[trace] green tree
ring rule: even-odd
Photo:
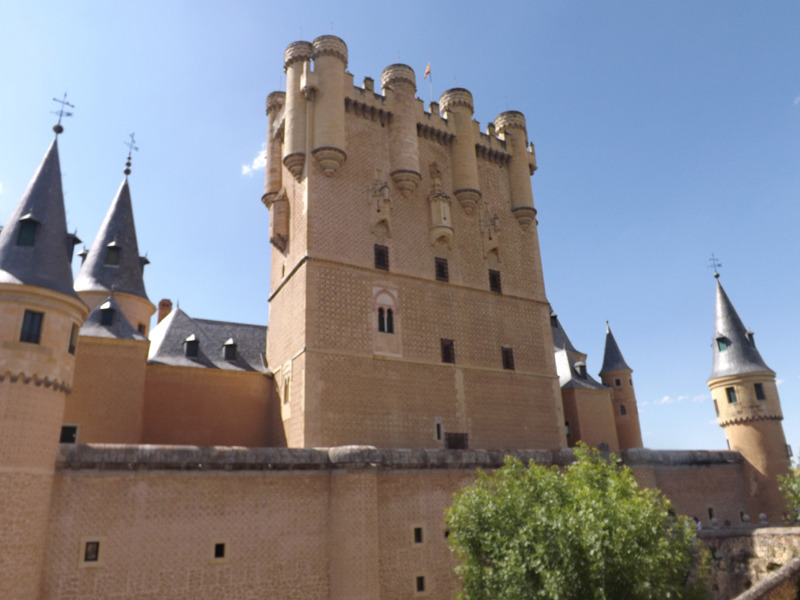
[[[800,518],[800,465],[796,463],[787,475],[778,476],[779,488],[784,498],[786,505],[786,510],[785,521],[791,524],[797,523]]]
[[[456,494],[453,506],[448,509],[449,540],[461,563],[456,568],[464,588],[462,598],[472,600],[586,600],[691,599],[707,597],[707,555],[696,542],[696,524],[686,517],[676,515],[667,499],[656,490],[640,488],[630,471],[612,454],[607,461],[600,452],[579,446],[575,451],[577,461],[563,471],[507,458],[505,466],[491,475],[481,472],[474,483]]]

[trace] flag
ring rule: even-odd
[[[430,62],[428,62],[424,75],[423,79],[426,79],[431,73],[431,69]]]

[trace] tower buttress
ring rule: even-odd
[[[717,281],[715,326],[714,339],[712,344],[713,360],[712,372],[708,382],[719,424],[724,430],[730,449],[740,452],[746,461],[748,470],[751,516],[766,514],[769,522],[776,523],[783,517],[784,503],[777,486],[777,476],[788,473],[790,465],[789,453],[781,423],[783,417],[774,372],[765,363],[755,345],[754,333],[745,327],[719,281]]]
[[[611,391],[620,450],[643,447],[638,408],[632,378],[632,370],[625,361],[609,326],[607,327],[603,365],[599,375],[603,384],[610,388]]]

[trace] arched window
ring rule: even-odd
[[[393,310],[389,307],[386,312],[386,332],[391,334],[394,333],[394,325]]]
[[[385,309],[382,307],[378,307],[378,331],[386,333],[386,326]]]
[[[395,292],[382,288],[376,288],[373,292],[373,308],[377,314],[377,319],[378,333],[394,334],[396,329],[397,303]]]

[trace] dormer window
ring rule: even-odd
[[[587,376],[586,365],[583,361],[579,361],[575,363],[575,369],[579,377],[584,378],[588,377]]]
[[[754,332],[747,330],[746,335],[747,340],[751,347],[755,348]]]
[[[728,347],[728,340],[727,340],[723,337],[718,337],[716,340],[719,352],[720,351],[725,351]]]
[[[82,250],[78,252],[78,255],[81,259],[81,266],[84,263],[88,254],[88,250],[84,247]]]
[[[237,345],[231,337],[224,343],[223,348],[223,353],[225,361],[235,361],[237,357]]]
[[[189,358],[194,358],[198,357],[199,353],[199,341],[196,336],[193,334],[186,338],[184,343],[185,349],[185,356]]]
[[[106,326],[112,326],[114,319],[115,309],[112,307],[110,302],[106,302],[100,306],[100,321],[101,325]]]
[[[121,248],[114,242],[112,242],[107,245],[107,250],[105,260],[105,265],[112,266],[119,266]]]
[[[36,235],[39,224],[30,214],[24,216],[20,219],[20,223],[18,231],[17,244],[19,246],[34,246]]]

